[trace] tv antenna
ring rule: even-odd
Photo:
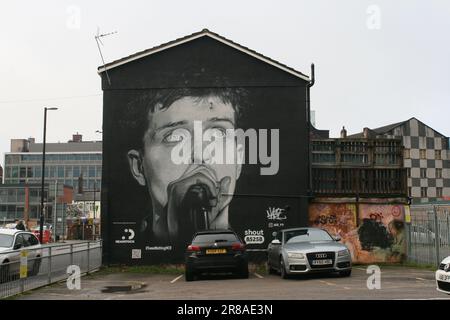
[[[107,75],[108,84],[111,85],[111,81],[107,69],[106,71],[105,64],[106,66],[104,59],[101,49],[100,44],[103,46],[104,45],[102,41],[101,40],[102,37],[104,37],[117,33],[117,31],[112,32],[104,34],[100,34],[100,30],[101,29],[97,28],[97,34],[95,37],[95,38],[100,55],[103,63],[103,67],[105,68],[106,77]]]

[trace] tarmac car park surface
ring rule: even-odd
[[[318,299],[425,299],[450,299],[450,296],[436,290],[436,285],[434,271],[415,268],[395,266],[381,266],[381,289],[368,289],[367,282],[370,275],[366,271],[366,266],[354,266],[352,276],[347,278],[343,278],[336,275],[327,275],[315,274],[299,276],[284,280],[277,275],[260,274],[251,272],[249,279],[241,279],[232,276],[216,275],[204,276],[194,282],[186,282],[183,275],[121,273],[107,274],[95,274],[81,279],[81,290],[69,290],[64,282],[29,292],[15,298],[24,300],[33,299],[77,299],[81,300],[104,299],[108,300],[115,299],[220,299],[233,300],[237,299],[250,300],[254,299],[267,300],[285,299],[289,300]]]

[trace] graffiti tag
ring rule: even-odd
[[[269,207],[266,211],[268,220],[276,220],[281,221],[287,219],[287,218],[285,215],[286,210],[281,208]]]
[[[319,224],[326,225],[324,224],[329,224],[333,225],[337,223],[337,219],[336,215],[328,215],[330,216],[324,215],[319,215],[315,221],[314,220],[314,224],[318,225]]]

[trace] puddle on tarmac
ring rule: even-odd
[[[144,290],[147,286],[145,283],[130,283],[132,284],[104,286],[106,287],[100,291],[103,293],[127,293],[131,294],[134,293],[143,292]]]

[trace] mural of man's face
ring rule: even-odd
[[[200,220],[208,221],[210,228],[228,228],[228,206],[232,197],[226,194],[234,194],[236,181],[239,177],[241,170],[241,161],[243,154],[242,146],[234,143],[234,152],[235,158],[232,164],[215,164],[210,161],[211,154],[194,152],[194,141],[190,144],[192,147],[190,159],[187,163],[177,164],[172,160],[172,150],[184,139],[194,139],[194,122],[201,121],[203,135],[214,135],[217,139],[217,134],[222,132],[224,137],[227,129],[234,129],[236,114],[231,104],[222,102],[220,98],[212,96],[207,98],[184,97],[174,102],[166,108],[156,107],[154,112],[150,112],[148,116],[148,128],[144,136],[143,150],[130,150],[128,155],[131,172],[139,184],[147,187],[152,200],[153,208],[153,233],[160,238],[175,239],[180,231],[195,229],[191,224],[198,224]],[[207,215],[193,217],[193,208],[204,207]],[[180,130],[191,133],[184,136],[179,134]],[[203,142],[202,149],[204,149],[208,142]]]

